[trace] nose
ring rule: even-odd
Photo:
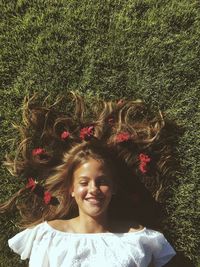
[[[96,193],[100,190],[99,189],[97,185],[94,181],[91,181],[89,185],[89,193]]]

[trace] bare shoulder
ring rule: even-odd
[[[64,220],[59,219],[55,220],[52,220],[47,222],[50,226],[56,230],[58,230],[64,232],[71,232],[70,226],[71,224],[71,220]]]

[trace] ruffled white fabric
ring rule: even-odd
[[[96,233],[92,234],[68,233],[53,229],[46,221],[39,224],[33,228],[29,228],[15,235],[15,236],[8,240],[9,245],[12,250],[20,255],[22,260],[29,258],[29,267],[103,267],[148,267],[152,259],[155,267],[160,267],[167,263],[176,253],[172,247],[161,233],[156,231],[145,228],[137,232],[125,233]]]

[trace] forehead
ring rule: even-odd
[[[93,159],[91,158],[87,160],[84,163],[80,164],[74,172],[74,178],[75,178],[82,175],[85,176],[94,176],[98,174],[98,175],[104,173],[109,173],[109,170],[104,163],[99,160]]]

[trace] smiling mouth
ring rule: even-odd
[[[92,204],[100,204],[102,202],[103,198],[88,198],[85,200]]]

